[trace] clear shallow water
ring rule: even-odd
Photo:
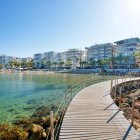
[[[12,121],[20,118],[26,116],[30,116],[34,112],[37,107],[42,106],[51,106],[52,104],[57,105],[60,103],[65,91],[68,86],[89,78],[92,75],[66,74],[49,74],[43,73],[45,74],[29,73],[9,73],[11,74],[0,73],[0,123],[7,122],[12,122]]]

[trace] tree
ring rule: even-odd
[[[46,66],[50,69],[52,65],[53,64],[49,61],[47,61],[46,64]]]
[[[77,68],[79,63],[80,64],[79,60],[80,62],[80,60],[81,59],[76,57],[76,66]]]
[[[20,62],[22,63],[20,64],[22,68],[23,68],[27,67],[27,63],[23,61],[24,62]]]
[[[101,59],[100,59],[96,61],[98,62],[97,63],[100,68],[102,64],[102,63]]]
[[[88,66],[88,61],[81,61],[80,64],[82,67],[83,68]]]
[[[96,66],[96,61],[92,58],[90,58],[89,63],[89,64],[92,68],[95,64]]]
[[[32,68],[34,67],[34,63],[33,60],[29,60],[27,63],[27,67]]]
[[[56,70],[58,62],[53,62],[53,64]]]
[[[65,63],[62,61],[60,62],[59,63],[59,67],[62,68]]]
[[[71,59],[67,59],[67,60],[65,64],[68,69],[72,66],[72,62]]]
[[[46,67],[46,60],[42,59],[41,62],[41,67],[44,68]]]
[[[2,63],[1,65],[0,63],[0,69],[4,68],[3,67]]]
[[[9,64],[12,69],[14,66],[14,61],[9,61]]]

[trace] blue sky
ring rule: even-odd
[[[140,0],[0,0],[0,54],[6,54],[12,56],[26,57],[31,56],[35,53],[42,53],[46,51],[56,51],[58,52],[65,51],[70,48],[79,48],[83,49],[96,43],[102,43],[111,42],[131,37],[140,37]]]

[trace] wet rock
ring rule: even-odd
[[[15,110],[12,108],[7,111],[12,112]]]
[[[32,110],[36,107],[34,106],[28,106],[23,108],[25,110]]]
[[[33,124],[31,129],[32,133],[38,133],[43,131],[43,127],[39,126],[41,125]]]
[[[42,137],[45,138],[47,137],[47,135],[44,129],[41,134]]]
[[[47,107],[43,106],[39,107],[38,107],[32,115],[32,117],[44,117],[48,115],[49,115],[50,111],[51,110]]]
[[[28,99],[27,104],[36,104],[37,103],[36,100],[32,99],[30,100],[29,101]]]
[[[136,122],[134,122],[133,125],[136,129],[140,128],[140,124]]]

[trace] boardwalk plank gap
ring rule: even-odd
[[[119,109],[113,101],[110,95],[110,89],[111,81],[105,81],[107,82],[103,82],[95,84],[84,89],[78,92],[76,96],[73,99],[68,108],[64,117],[60,132],[59,140],[140,140],[140,138],[139,134],[130,124],[123,115],[123,111],[119,111]],[[118,79],[118,83],[122,83],[122,79]],[[131,79],[127,79],[125,80],[129,80]]]

